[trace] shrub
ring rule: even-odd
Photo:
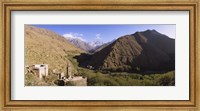
[[[168,72],[167,74],[161,75],[162,76],[158,77],[158,81],[157,81],[159,85],[166,86],[171,86],[175,85],[175,76],[174,72]]]

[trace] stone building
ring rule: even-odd
[[[48,65],[46,64],[33,64],[35,65],[28,66],[26,67],[27,71],[32,73],[36,74],[38,78],[42,79],[43,76],[48,76]]]

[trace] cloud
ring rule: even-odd
[[[99,34],[94,35],[96,36],[96,39],[102,39],[101,36],[100,32]]]
[[[64,34],[62,35],[66,38],[73,39],[79,39],[83,41],[85,41],[87,40],[83,39],[83,34],[71,32],[69,33]]]

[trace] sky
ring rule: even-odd
[[[103,43],[109,42],[122,36],[132,34],[138,31],[144,31],[148,29],[152,30],[154,29],[159,32],[166,35],[171,38],[174,38],[175,40],[176,34],[176,25],[174,24],[159,24],[155,25],[151,24],[132,24],[128,25],[124,24],[112,25],[103,25],[98,24],[94,25],[56,25],[50,24],[52,25],[48,25],[44,24],[46,25],[32,25],[34,26],[51,30],[61,35],[73,38],[78,38],[82,40],[87,42],[98,41],[105,42]]]

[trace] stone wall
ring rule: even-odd
[[[80,76],[76,77],[72,77],[74,78],[72,79],[71,80],[66,82],[66,85],[71,86],[87,86],[87,78],[84,78]]]

